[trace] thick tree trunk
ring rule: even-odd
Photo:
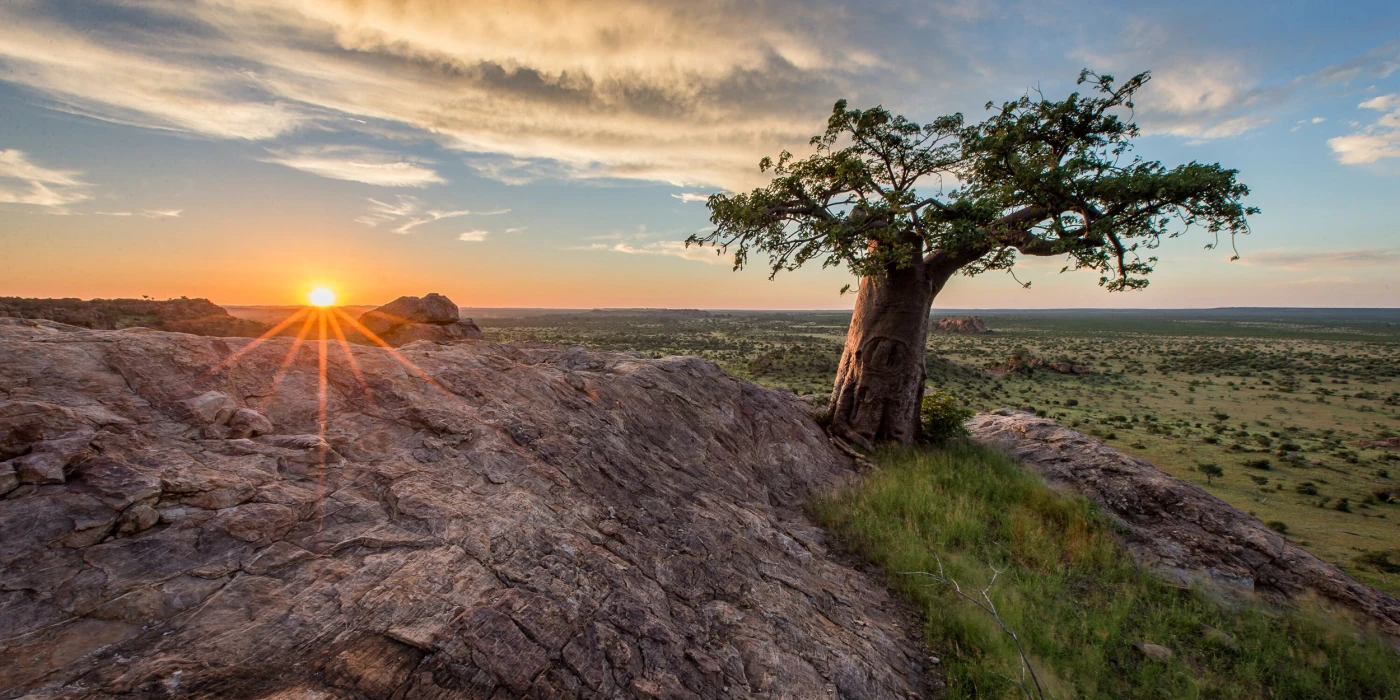
[[[861,279],[856,303],[831,399],[831,433],[867,448],[881,442],[909,443],[919,434],[919,410],[924,392],[925,374],[925,352],[932,299],[947,278],[934,272],[932,266],[922,261],[903,269],[891,268],[880,276]]]

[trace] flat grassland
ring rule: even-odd
[[[936,311],[935,316],[978,313],[994,333],[970,335],[934,333],[929,340],[929,389],[949,391],[975,410],[1009,407],[1035,411],[1104,440],[1255,515],[1362,581],[1400,596],[1400,452],[1376,444],[1400,433],[1400,310],[1220,309],[1192,311]],[[707,312],[655,310],[536,313],[530,316],[502,317],[467,309],[491,339],[519,343],[541,342],[638,351],[651,355],[688,354],[711,359],[733,374],[821,399],[831,386],[850,315],[842,312]]]

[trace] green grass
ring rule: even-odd
[[[914,604],[923,615],[928,643],[940,658],[950,697],[1025,697],[1007,677],[1019,677],[1020,658],[1011,639],[999,630],[991,616],[942,585],[902,572],[943,570],[972,594],[989,582],[992,565],[1001,571],[990,594],[1007,625],[1019,634],[1050,698],[1400,698],[1400,656],[1381,639],[1311,605],[1281,612],[1254,605],[1227,609],[1199,591],[1168,587],[1134,564],[1114,540],[1110,524],[1089,502],[1055,493],[1006,458],[969,444],[878,453],[878,468],[854,489],[812,503],[812,511],[849,549],[885,570],[892,586]],[[1160,644],[1175,652],[1170,663],[1148,661],[1132,647],[1137,642]],[[1212,630],[1231,635],[1234,649]]]

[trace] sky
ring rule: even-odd
[[[845,270],[804,269],[770,278],[761,260],[737,273],[723,256],[681,242],[709,225],[705,196],[763,185],[758,159],[786,148],[801,154],[838,99],[887,109],[921,122],[956,111],[978,120],[987,101],[1011,100],[1037,88],[1053,99],[1069,94],[1082,67],[1121,77],[1153,71],[1132,116],[1143,129],[1136,153],[1171,166],[1192,160],[1236,168],[1260,208],[1234,262],[1199,230],[1166,242],[1147,290],[1109,294],[1089,272],[1059,274],[1061,261],[1029,258],[1008,274],[953,279],[934,304],[946,308],[1306,306],[1400,306],[1400,198],[1400,3],[1379,0],[1203,2],[764,0],[760,2],[468,0],[5,0],[0,3],[0,296],[206,298],[225,304],[296,304],[315,286],[330,286],[344,304],[380,304],[404,294],[444,293],[465,307],[835,309],[853,305]]]

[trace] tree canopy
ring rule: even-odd
[[[774,177],[768,185],[747,193],[715,194],[708,200],[714,231],[689,237],[686,244],[711,245],[733,252],[735,269],[745,266],[752,251],[769,256],[772,276],[819,258],[824,267],[844,265],[857,276],[877,276],[890,269],[923,263],[969,275],[1012,268],[1017,255],[1068,256],[1067,269],[1090,269],[1100,273],[1100,284],[1113,291],[1145,287],[1157,258],[1150,253],[1166,238],[1177,237],[1193,226],[1204,227],[1216,246],[1222,233],[1231,237],[1248,232],[1246,217],[1260,210],[1242,204],[1249,188],[1235,180],[1238,171],[1195,162],[1170,168],[1132,154],[1132,141],[1141,134],[1132,120],[1133,97],[1151,78],[1146,71],[1117,85],[1113,77],[1083,70],[1077,83],[1091,88],[1055,102],[1038,93],[999,105],[987,102],[988,119],[971,125],[958,113],[921,125],[881,108],[850,109],[844,100],[836,102],[825,132],[810,139],[815,153],[801,160],[786,151],[759,164]]]

